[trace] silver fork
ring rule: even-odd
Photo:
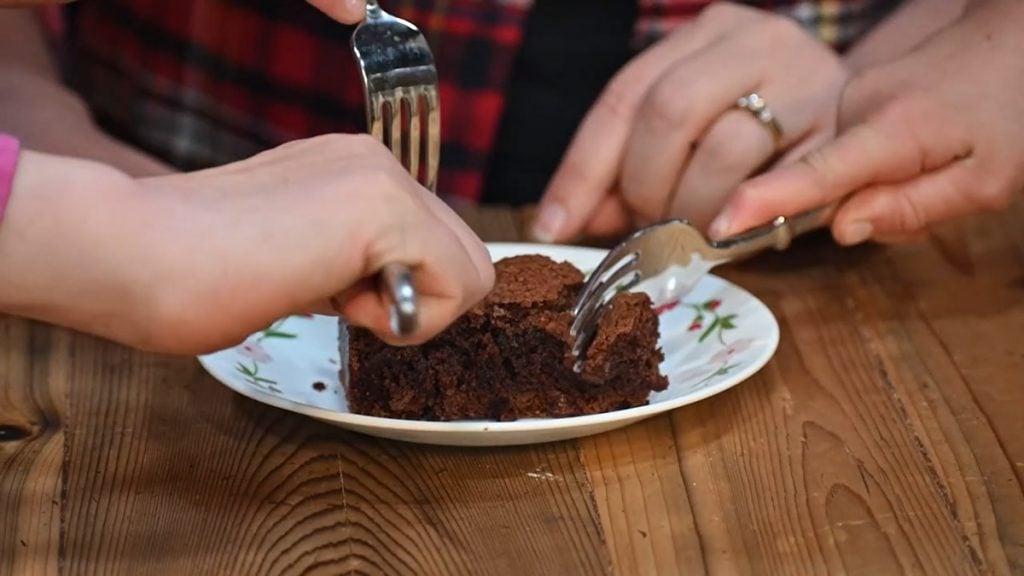
[[[431,191],[435,193],[440,151],[440,107],[438,89],[438,77],[433,57],[425,38],[418,28],[406,21],[395,17],[381,9],[376,0],[367,0],[366,19],[354,30],[351,38],[352,50],[361,70],[366,106],[367,126],[370,134],[387,145],[413,176]],[[415,330],[418,323],[417,295],[408,268],[401,264],[389,264],[380,272],[391,304],[391,327],[396,334],[405,335]],[[421,154],[422,140],[426,144]]]
[[[572,311],[574,318],[570,331],[573,342],[572,352],[577,372],[581,371],[587,349],[594,335],[600,317],[614,293],[632,288],[641,282],[670,272],[661,284],[658,300],[681,297],[693,289],[701,278],[715,266],[771,248],[785,250],[794,237],[822,226],[830,220],[831,209],[820,208],[789,218],[779,216],[769,224],[723,241],[710,241],[695,227],[682,220],[673,220],[653,225],[637,231],[610,251],[590,276],[578,296]]]

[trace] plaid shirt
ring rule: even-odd
[[[63,45],[70,82],[79,90],[103,125],[115,134],[186,170],[231,162],[286,141],[329,132],[360,132],[365,127],[362,88],[348,44],[351,27],[337,24],[300,0],[93,0],[70,5],[64,13]],[[416,23],[426,34],[434,52],[440,77],[443,136],[439,191],[466,200],[479,200],[484,172],[503,110],[503,89],[511,74],[531,0],[390,0],[387,10]],[[791,16],[822,40],[842,50],[898,3],[894,0],[747,2]],[[634,40],[638,50],[697,14],[710,0],[638,0]]]

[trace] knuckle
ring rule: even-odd
[[[328,133],[301,140],[293,141],[282,146],[292,148],[297,152],[304,150],[318,155],[330,157],[347,157],[355,155],[367,155],[374,157],[383,152],[389,151],[379,141],[366,134],[354,134]]]
[[[717,171],[732,173],[746,170],[751,167],[747,165],[751,153],[746,151],[749,147],[745,143],[753,141],[749,139],[738,138],[736,133],[730,130],[722,124],[717,124],[698,145],[699,153],[708,166]],[[760,130],[760,127],[754,126]]]
[[[871,67],[859,72],[852,76],[844,90],[846,97],[852,100],[859,100],[867,95],[876,93],[881,89],[888,85],[885,73],[877,68]]]
[[[820,195],[819,201],[825,202],[830,200],[829,193],[835,186],[834,177],[837,167],[831,153],[825,148],[818,147],[809,151],[799,160],[810,168],[815,184],[814,188]]]
[[[335,141],[335,145],[346,150],[354,150],[374,155],[385,156],[391,156],[391,150],[382,142],[368,134],[342,135],[333,135],[339,138]]]
[[[897,193],[894,198],[895,202],[895,222],[898,232],[915,232],[924,228],[928,223],[923,210],[921,210],[912,196],[902,193]]]
[[[346,153],[356,148],[356,144],[359,142],[362,135],[350,135],[335,133],[330,133],[315,137],[313,140],[316,144],[321,145],[332,151]]]
[[[634,113],[637,101],[635,83],[628,68],[615,76],[606,86],[602,93],[598,102],[599,108],[612,119],[621,120],[630,118]]]
[[[936,110],[936,105],[933,99],[923,94],[914,91],[910,91],[893,98],[881,106],[874,120],[873,126],[907,135],[913,135],[928,127],[933,122],[935,117],[944,117],[935,115],[941,111]]]
[[[359,210],[367,216],[360,220],[362,226],[389,236],[405,237],[405,234],[391,234],[398,231],[396,227],[406,230],[414,230],[426,224],[427,211],[423,209],[415,195],[415,190],[410,184],[409,179],[400,171],[381,169],[368,170],[362,183],[359,204]],[[338,201],[351,208],[354,198],[346,193],[338,196]]]
[[[994,212],[1003,210],[1009,207],[1012,202],[1013,198],[1012,192],[1013,188],[1006,179],[1000,178],[994,179],[984,179],[979,183],[974,191],[973,196],[975,200],[975,204],[980,210]]]
[[[732,12],[735,8],[728,2],[712,2],[700,12],[699,18],[706,20],[714,20],[720,18],[723,13],[727,14]]]
[[[647,94],[645,110],[654,124],[665,124],[673,126],[682,124],[691,116],[692,102],[697,99],[696,94],[684,95],[680,89],[672,82],[661,80]]]
[[[757,36],[761,39],[769,42],[776,43],[791,40],[811,39],[794,19],[775,14],[767,13],[757,22]]]
[[[901,126],[912,120],[916,112],[916,105],[919,99],[915,96],[910,94],[906,94],[898,97],[887,102],[880,108],[876,117],[879,125],[894,125]]]
[[[700,12],[699,18],[703,21],[713,23],[728,21],[732,21],[737,18],[751,13],[752,11],[749,7],[731,2],[712,2]]]

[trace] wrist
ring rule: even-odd
[[[122,340],[135,328],[127,325],[123,311],[137,307],[140,295],[136,286],[141,271],[136,237],[139,223],[134,221],[143,197],[134,193],[134,181],[117,170],[91,162],[23,151],[14,179],[5,219],[0,229],[0,267],[4,272],[0,281],[0,311],[24,316]]]

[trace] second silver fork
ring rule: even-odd
[[[666,298],[681,297],[691,290],[705,274],[718,265],[753,254],[769,248],[780,250],[787,248],[794,237],[824,225],[831,219],[832,209],[827,207],[809,211],[790,218],[778,217],[770,223],[743,234],[721,241],[708,241],[698,229],[682,220],[675,220],[652,225],[636,232],[611,250],[591,274],[578,296],[573,309],[574,320],[569,331],[573,340],[572,355],[576,359],[574,369],[579,372],[585,359],[586,351],[595,332],[601,315],[615,293],[632,288],[642,281],[657,277],[669,271],[662,289]]]
[[[366,105],[367,128],[371,135],[387,145],[411,174],[433,193],[436,187],[440,153],[440,108],[437,73],[432,54],[424,36],[413,24],[393,16],[380,8],[376,0],[367,0],[366,19],[352,33],[352,50],[360,67]],[[386,265],[381,274],[391,305],[392,330],[399,335],[406,335],[414,331],[418,324],[418,300],[409,269],[401,263]]]

